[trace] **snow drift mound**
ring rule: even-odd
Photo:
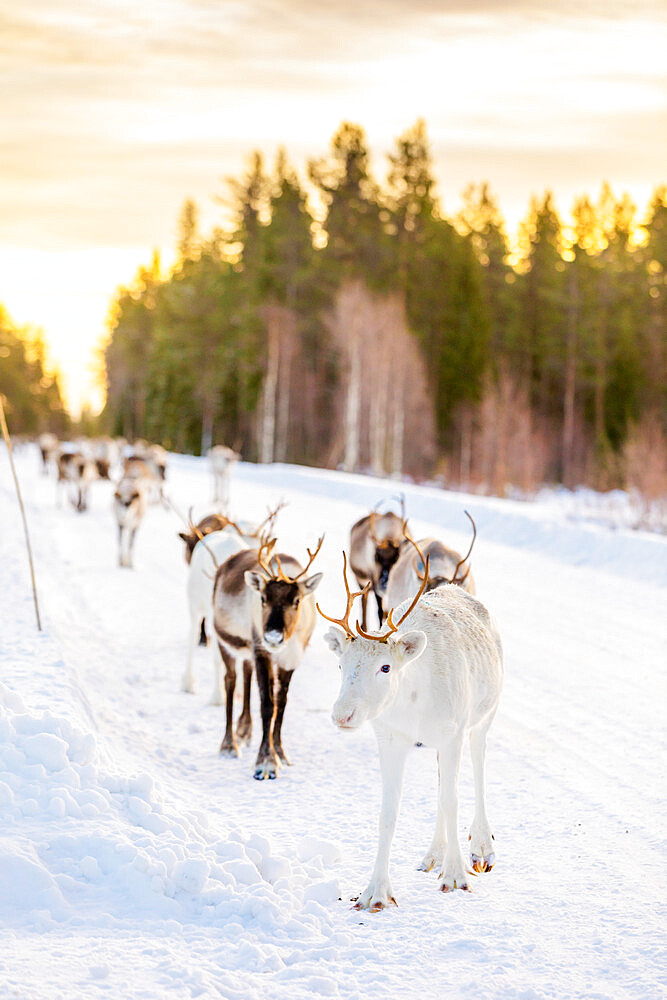
[[[250,919],[267,932],[277,928],[313,902],[328,903],[338,898],[338,884],[324,878],[323,855],[330,861],[337,848],[324,843],[303,843],[297,860],[275,854],[267,838],[238,829],[211,831],[205,812],[183,815],[165,807],[163,792],[150,774],[125,772],[92,711],[81,679],[63,660],[51,635],[35,633],[33,608],[18,550],[2,553],[11,583],[4,609],[8,616],[3,642],[3,681],[0,685],[0,804],[4,821],[0,841],[0,924],[49,927],[61,923],[85,924],[87,914],[99,925],[101,908],[112,925],[138,918],[214,924],[235,919],[245,926]]]

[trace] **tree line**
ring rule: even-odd
[[[32,435],[48,430],[64,436],[70,431],[70,421],[62,398],[57,374],[51,373],[45,363],[45,347],[41,335],[26,328],[19,327],[14,323],[6,309],[0,304],[0,393],[6,400],[7,421],[13,434]]]
[[[292,462],[423,478],[438,474],[448,482],[487,488],[502,495],[511,484],[528,490],[544,480],[605,486],[621,483],[633,454],[664,451],[666,410],[667,188],[657,188],[643,219],[626,196],[617,198],[605,184],[597,200],[578,198],[568,225],[559,218],[551,193],[532,200],[515,245],[510,246],[500,209],[487,184],[469,187],[457,217],[446,219],[438,202],[426,129],[420,121],[396,140],[382,185],[373,176],[364,130],[347,122],[335,133],[326,156],[309,164],[305,183],[281,152],[270,171],[256,152],[244,177],[229,182],[226,199],[234,224],[201,234],[196,204],[186,201],[179,220],[176,264],[165,278],[156,257],[113,301],[105,359],[108,397],[102,419],[107,430],[130,438],[145,437],[176,450],[199,453],[218,441],[239,448],[247,460]]]

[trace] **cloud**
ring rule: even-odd
[[[494,150],[497,164],[511,158],[515,181],[527,191],[542,182],[539,171],[580,170],[583,178],[607,163],[608,174],[657,173],[666,161],[664,42],[667,17],[656,2],[531,0],[455,2],[451,0],[329,0],[258,0],[220,3],[215,0],[145,0],[140,7],[128,0],[62,0],[53,7],[39,0],[26,0],[1,17],[0,72],[3,88],[3,145],[0,151],[0,241],[34,245],[91,241],[98,245],[134,245],[171,239],[174,214],[186,196],[208,201],[221,190],[223,177],[240,171],[246,154],[258,147],[271,156],[280,143],[301,168],[308,157],[325,155],[331,135],[345,118],[366,127],[378,175],[395,138],[419,117],[425,117],[436,155],[436,167],[446,184],[451,163],[467,164],[473,180],[481,150]],[[638,139],[637,121],[651,121]]]

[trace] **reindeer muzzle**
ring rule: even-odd
[[[264,643],[269,647],[276,648],[284,643],[284,634],[282,631],[274,630],[269,630],[264,632]]]

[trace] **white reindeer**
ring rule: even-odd
[[[421,588],[407,610],[404,604],[387,616],[388,631],[380,635],[370,635],[358,626],[356,635],[349,626],[349,616],[355,596],[349,590],[344,562],[347,609],[343,619],[326,618],[343,627],[330,629],[323,638],[339,658],[342,674],[340,691],[332,711],[333,722],[342,729],[354,730],[370,719],[378,741],[382,782],[382,798],[377,856],[370,881],[355,907],[375,912],[396,903],[389,878],[389,854],[400,803],[404,765],[415,742],[437,749],[439,772],[437,821],[432,842],[418,868],[440,871],[440,890],[469,889],[469,872],[458,840],[458,808],[457,781],[464,738],[469,733],[475,785],[475,814],[470,830],[471,863],[476,873],[490,870],[495,860],[493,838],[485,806],[485,753],[487,732],[498,707],[503,675],[502,648],[497,629],[485,606],[458,586],[448,585],[422,596],[428,576],[428,558]],[[393,614],[401,615],[394,625]]]
[[[462,557],[458,552],[449,548],[438,539],[430,537],[420,539],[416,544],[421,555],[415,554],[415,544],[408,533],[407,520],[403,524],[403,532],[406,540],[411,543],[403,546],[399,556],[389,573],[385,598],[388,607],[396,607],[413,594],[418,586],[424,569],[424,556],[429,558],[429,577],[424,592],[426,593],[444,584],[456,584],[472,595],[476,593],[474,579],[468,562],[476,537],[476,526],[471,516],[465,511],[473,527],[473,537],[466,555]]]
[[[145,478],[141,476],[126,476],[119,481],[114,494],[113,507],[118,527],[119,555],[119,566],[129,568],[133,568],[133,550],[136,533],[139,526],[145,515],[148,504],[148,484]]]
[[[212,635],[212,598],[214,581],[217,567],[234,554],[248,548],[248,543],[233,524],[229,524],[221,529],[205,535],[193,548],[190,555],[187,594],[190,622],[186,668],[181,681],[181,689],[189,694],[196,691],[193,664],[194,653],[202,633]],[[222,674],[222,661],[219,649],[214,640],[214,688],[209,703],[213,705],[223,705]]]
[[[37,441],[42,460],[42,470],[43,474],[47,474],[50,467],[54,465],[56,461],[60,442],[56,435],[50,432],[45,432],[39,435]]]
[[[213,501],[220,504],[222,511],[226,512],[229,507],[230,480],[232,468],[241,458],[240,454],[228,447],[221,445],[217,445],[208,450],[208,455],[213,481],[214,494]]]

